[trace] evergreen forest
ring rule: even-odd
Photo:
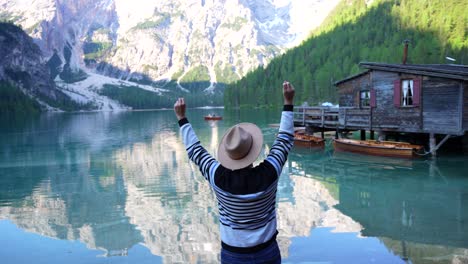
[[[35,114],[41,112],[41,106],[33,99],[24,93],[18,88],[11,84],[0,80],[0,114],[8,116],[13,115]]]
[[[446,59],[447,56],[456,59],[456,64],[468,64],[468,2],[464,0],[343,0],[320,27],[312,33],[310,37],[299,46],[272,60],[268,66],[257,68],[238,81],[227,86],[224,98],[226,108],[245,107],[274,107],[282,104],[281,85],[284,80],[292,82],[296,89],[296,104],[317,105],[324,102],[338,102],[334,82],[363,71],[359,67],[359,62],[366,61],[392,63],[401,63],[403,54],[403,43],[407,38],[410,42],[407,64],[438,64],[455,63]]]
[[[221,92],[207,93],[203,91],[205,83],[193,82],[182,84],[187,87],[191,86],[191,93],[189,97],[185,92],[165,91],[161,95],[154,92],[145,90],[135,86],[128,87],[126,86],[118,86],[107,84],[104,85],[103,89],[99,91],[99,94],[106,96],[134,109],[149,109],[172,108],[177,98],[186,96],[185,101],[192,107],[199,107],[207,105],[216,105],[223,100],[223,96]]]

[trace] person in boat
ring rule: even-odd
[[[281,263],[281,255],[276,239],[278,233],[275,204],[278,181],[289,152],[293,145],[294,139],[293,112],[294,88],[289,82],[283,82],[283,94],[284,102],[279,131],[267,157],[258,166],[253,166],[262,149],[263,143],[263,135],[259,127],[251,123],[241,123],[237,124],[226,131],[218,147],[218,154],[217,159],[211,156],[201,144],[186,116],[186,106],[183,98],[179,98],[174,105],[174,109],[180,128],[182,139],[188,153],[189,159],[199,166],[201,173],[209,183],[216,196],[218,202],[221,240],[221,263],[240,263],[244,262],[255,263]]]

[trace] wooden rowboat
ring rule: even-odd
[[[360,153],[370,155],[393,157],[411,158],[416,153],[422,150],[424,146],[416,145],[404,142],[383,141],[367,140],[367,141],[347,139],[334,139],[334,146],[335,150],[340,151],[344,151]]]
[[[212,115],[208,115],[204,117],[204,120],[222,120],[222,117],[220,116]]]
[[[294,145],[296,146],[315,147],[324,147],[325,144],[325,140],[321,138],[301,132],[297,131],[299,132],[295,132],[294,137]]]

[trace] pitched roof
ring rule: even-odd
[[[371,70],[367,70],[363,72],[361,72],[359,73],[348,77],[344,79],[338,81],[333,84],[336,86],[347,81],[349,81],[356,78],[360,77],[368,73]]]
[[[444,64],[389,64],[385,63],[365,62],[361,62],[359,65],[364,68],[371,70],[378,70],[394,72],[406,73],[422,75],[438,77],[468,81],[468,65]]]

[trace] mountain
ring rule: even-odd
[[[20,28],[12,24],[4,23],[0,23],[0,56],[3,60],[0,64],[0,109],[4,112],[8,113],[17,112],[35,112],[45,108],[60,108],[68,110],[75,110],[85,108],[87,106],[78,104],[69,99],[70,98],[57,88],[50,74],[46,59],[44,58],[40,49],[26,33]]]
[[[403,41],[407,39],[411,40],[408,59],[409,63],[449,63],[445,57],[455,57],[457,64],[468,64],[468,35],[467,31],[468,19],[468,2],[455,0],[438,1],[414,0],[410,1],[400,0],[343,0],[318,29],[313,32],[312,36],[299,46],[272,60],[267,67],[261,67],[250,73],[240,80],[228,86],[225,95],[225,107],[248,106],[262,107],[282,105],[281,92],[277,91],[285,79],[295,84],[298,104],[306,102],[311,106],[325,102],[337,102],[337,95],[333,83],[345,77],[360,72],[358,65],[360,61],[375,61],[400,64],[403,52]]]
[[[222,103],[222,92],[225,84],[235,81],[259,66],[266,65],[275,57],[304,40],[313,28],[317,27],[336,5],[338,0],[295,1],[291,0],[250,0],[228,1],[191,0],[187,1],[173,0],[166,1],[124,0],[34,0],[30,1],[14,0],[0,0],[0,19],[11,21],[21,26],[34,40],[48,60],[51,73],[59,87],[81,103],[92,103],[100,109],[114,109],[116,104],[111,105],[101,97],[110,97],[116,100],[123,98],[139,98],[130,102],[130,107],[151,107],[151,103],[140,102],[141,98],[151,97],[163,101],[180,96],[189,97],[195,105]],[[102,84],[109,84],[104,90]],[[100,83],[93,86],[88,83]],[[145,91],[152,92],[157,91],[150,95]]]

